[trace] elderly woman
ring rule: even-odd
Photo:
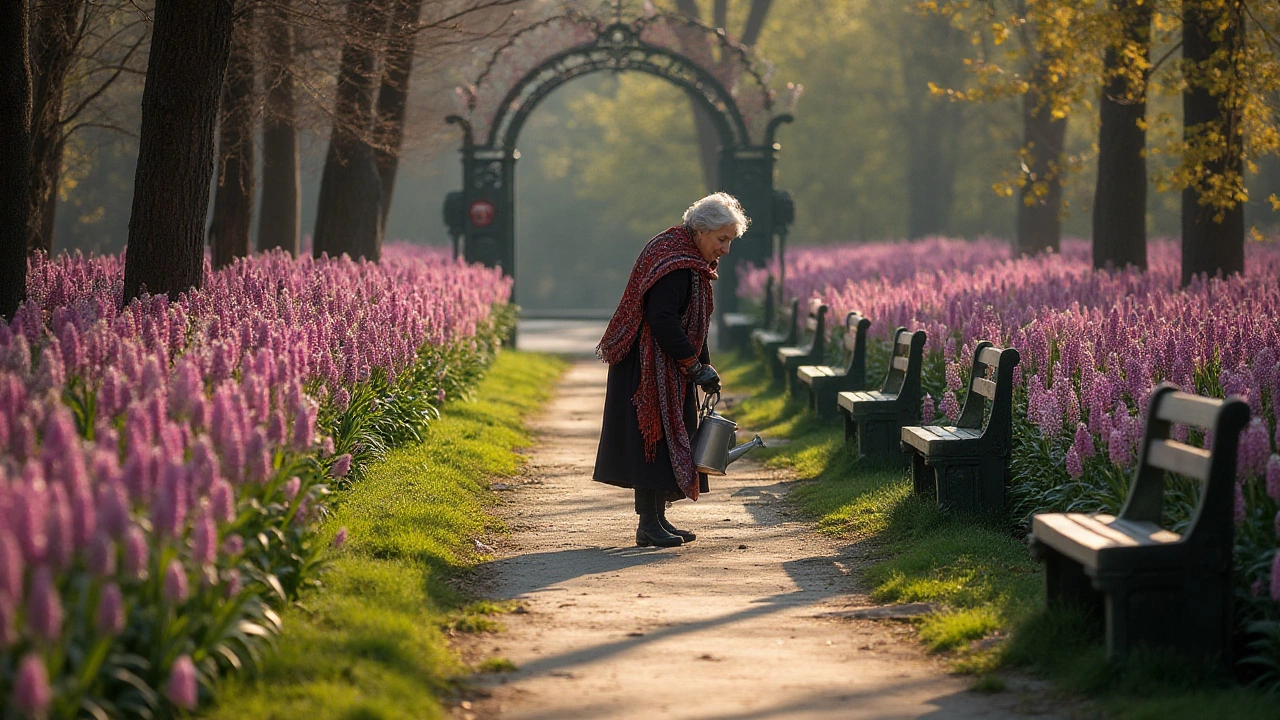
[[[683,223],[655,236],[639,254],[621,300],[597,349],[597,356],[610,365],[600,441],[593,477],[598,482],[634,489],[635,509],[640,518],[635,538],[638,546],[674,547],[696,539],[694,533],[675,528],[665,517],[666,500],[691,499],[708,490],[706,475],[695,471],[690,440],[698,424],[694,385],[711,394],[720,391],[720,379],[709,359],[707,341],[713,306],[711,281],[717,279],[718,259],[729,252],[731,241],[742,235],[750,222],[735,197],[717,192],[695,202],[683,215]]]

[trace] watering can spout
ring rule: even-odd
[[[758,434],[750,441],[729,450],[726,464],[730,464],[740,458],[752,449],[758,447],[765,448],[765,444]]]

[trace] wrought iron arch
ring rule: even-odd
[[[754,224],[722,266],[718,310],[736,310],[736,261],[762,262],[771,255],[773,238],[779,229],[774,219],[775,130],[793,117],[779,110],[775,92],[769,88],[770,67],[747,49],[730,41],[724,32],[702,26],[682,16],[648,13],[624,21],[621,2],[617,3],[615,17],[604,20],[572,11],[531,24],[495,50],[473,83],[458,89],[465,110],[446,119],[463,130],[463,190],[448,205],[446,223],[461,236],[464,258],[515,273],[515,162],[520,157],[516,145],[522,126],[541,101],[565,83],[599,71],[637,71],[659,77],[679,87],[707,109],[722,141],[718,188],[738,197]],[[720,49],[719,61],[689,51],[689,47],[706,47],[713,43]]]

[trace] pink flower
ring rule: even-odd
[[[336,458],[331,469],[331,475],[336,478],[341,478],[346,476],[350,469],[352,457],[349,453],[344,453]]]
[[[237,556],[244,550],[244,542],[242,537],[236,534],[232,534],[224,539],[222,546],[222,552],[227,555],[232,556]]]
[[[198,681],[196,669],[189,655],[182,655],[176,659],[172,668],[166,688],[166,696],[175,706],[192,711],[198,703]]]
[[[54,642],[60,637],[63,620],[63,609],[58,591],[54,584],[51,569],[43,565],[35,570],[27,605],[26,621],[33,633],[38,637],[48,642]]]
[[[282,493],[287,501],[292,501],[299,491],[301,483],[301,479],[297,476],[292,476],[285,484],[282,489]]]
[[[234,521],[236,514],[235,500],[232,488],[226,481],[220,478],[216,478],[209,489],[210,507],[210,512],[215,520],[226,523]]]
[[[292,440],[292,448],[299,451],[309,450],[314,440],[316,412],[313,402],[308,399],[303,399],[297,405],[294,421]]]
[[[1083,459],[1092,458],[1096,453],[1092,435],[1089,432],[1087,426],[1078,422],[1073,440],[1073,448],[1076,452],[1079,458]]]
[[[1108,457],[1112,464],[1122,468],[1128,467],[1132,459],[1131,457],[1130,450],[1123,431],[1119,429],[1113,429],[1110,434],[1108,446]]]
[[[7,649],[16,643],[19,637],[14,623],[17,612],[14,601],[7,594],[0,594],[0,650]]]
[[[212,517],[202,513],[193,521],[192,536],[192,557],[195,562],[202,565],[212,563],[216,560],[217,550],[217,529]]]
[[[1237,482],[1234,489],[1234,497],[1233,518],[1235,525],[1240,525],[1244,523],[1247,517],[1247,508],[1241,485]]]
[[[87,559],[87,568],[94,576],[102,578],[113,576],[116,571],[116,553],[114,544],[108,535],[99,533],[90,544]]]
[[[926,424],[932,422],[936,416],[936,410],[934,401],[932,397],[929,393],[925,393],[922,402],[922,408],[921,413],[922,423]]]
[[[942,400],[938,408],[944,417],[954,422],[959,416],[960,412],[960,408],[954,392],[948,389],[943,395]]]
[[[1280,602],[1280,550],[1277,550],[1274,556],[1271,571],[1270,596],[1273,601]]]
[[[1075,447],[1071,446],[1066,453],[1065,462],[1066,468],[1071,478],[1078,478],[1082,476],[1083,470],[1081,459]]]
[[[336,533],[333,539],[332,544],[334,548],[340,548],[346,543],[348,531],[344,525]]]
[[[1274,500],[1280,503],[1280,455],[1272,453],[1267,461],[1265,470],[1266,484],[1266,493]]]
[[[15,600],[22,595],[24,565],[21,549],[17,539],[7,528],[0,526],[0,596],[6,596]]]
[[[1237,452],[1237,478],[1262,477],[1265,473],[1271,448],[1266,426],[1262,419],[1255,417],[1241,434]]]
[[[164,596],[166,601],[172,604],[180,604],[186,601],[189,594],[187,573],[180,560],[175,559],[167,566],[164,577]]]
[[[13,690],[13,706],[18,713],[33,718],[44,716],[52,699],[47,670],[43,661],[35,652],[28,652],[20,662]]]
[[[124,600],[120,587],[116,583],[112,582],[107,584],[102,588],[99,602],[95,616],[95,628],[100,635],[114,635],[119,633],[124,629],[125,623]]]
[[[146,578],[149,553],[146,537],[141,528],[136,525],[130,525],[124,535],[124,551],[123,574],[127,577],[133,579],[141,579]]]

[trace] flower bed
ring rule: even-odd
[[[444,254],[391,247],[380,265],[265,254],[206,275],[207,286],[172,303],[161,295],[119,309],[124,264],[117,257],[67,257],[32,264],[28,300],[10,325],[0,324],[0,693],[20,716],[151,715],[197,706],[217,674],[254,664],[281,627],[274,608],[314,581],[323,550],[314,533],[335,482],[349,482],[386,449],[419,436],[446,395],[464,390],[477,377],[511,326],[510,283],[498,271],[452,262]]]
[[[834,255],[842,258],[900,256],[903,263],[886,272],[858,262],[814,259],[823,249],[803,250],[788,258],[789,288],[810,288],[831,307],[834,319],[858,308],[874,321],[869,335],[885,341],[897,325],[928,330],[925,417],[955,420],[974,346],[980,339],[1019,349],[1023,360],[1015,375],[1018,403],[1012,486],[1019,519],[1041,510],[1117,511],[1126,495],[1150,393],[1156,383],[1170,381],[1186,390],[1215,397],[1234,394],[1248,399],[1254,418],[1242,436],[1238,460],[1236,570],[1239,616],[1251,645],[1250,665],[1271,683],[1280,682],[1280,462],[1277,411],[1280,400],[1280,244],[1249,244],[1244,277],[1196,282],[1180,289],[1178,246],[1166,241],[1150,243],[1150,271],[1109,274],[1090,269],[1088,244],[1068,241],[1061,254],[1019,259],[971,260],[993,254],[960,246],[940,247],[935,243],[913,276],[907,266],[929,245],[840,248]],[[1194,506],[1195,487],[1178,487],[1166,512],[1174,526],[1184,526]],[[1200,445],[1206,439],[1179,427],[1179,437]],[[938,259],[933,253],[957,252],[955,260]],[[845,274],[833,278],[831,267],[842,267]]]

